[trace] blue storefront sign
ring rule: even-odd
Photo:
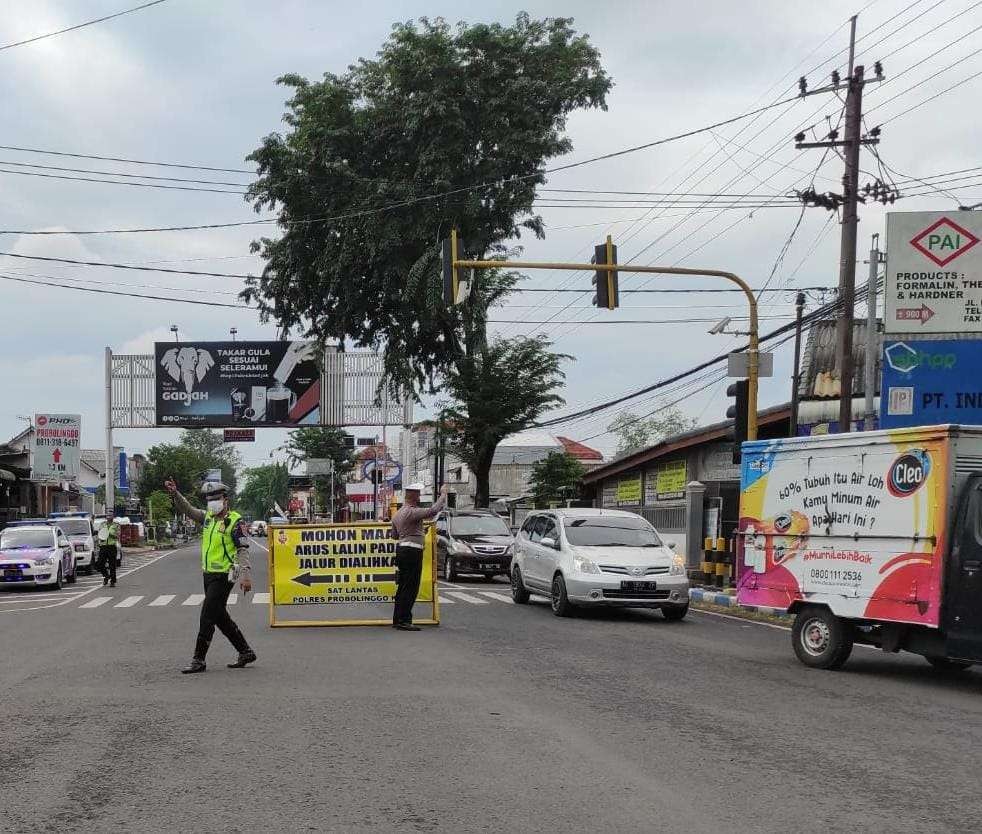
[[[931,341],[884,341],[881,394],[881,428],[889,428],[954,423],[982,425],[982,340],[951,340]]]

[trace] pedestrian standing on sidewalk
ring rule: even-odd
[[[202,526],[201,562],[205,595],[201,610],[199,630],[191,663],[181,673],[188,674],[206,671],[205,659],[216,627],[226,636],[238,653],[237,661],[228,664],[229,668],[242,668],[258,658],[227,611],[227,603],[230,592],[238,579],[243,594],[248,594],[252,587],[246,530],[240,514],[230,509],[228,499],[228,489],[223,483],[207,482],[201,488],[207,503],[207,511],[192,507],[178,489],[173,479],[166,479],[164,486],[172,496],[178,509]]]
[[[116,574],[118,550],[119,525],[113,521],[112,515],[107,514],[104,523],[97,534],[99,542],[99,553],[97,566],[103,577],[103,586],[116,587],[117,578]]]
[[[420,631],[412,622],[413,606],[418,595],[421,577],[424,541],[423,534],[423,521],[434,517],[446,506],[448,489],[445,483],[441,489],[439,499],[427,509],[419,506],[422,483],[411,483],[405,489],[405,505],[395,513],[391,523],[398,541],[395,562],[398,574],[393,616],[393,628],[406,631]]]

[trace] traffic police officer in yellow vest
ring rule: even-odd
[[[173,497],[177,508],[202,526],[201,563],[203,574],[205,597],[201,608],[200,625],[192,661],[182,672],[188,674],[206,671],[205,659],[216,627],[226,636],[238,652],[237,661],[228,664],[229,668],[242,668],[258,658],[227,611],[228,597],[237,579],[244,595],[252,589],[251,566],[248,557],[245,526],[240,514],[230,509],[227,495],[228,489],[223,483],[207,482],[201,488],[207,503],[207,510],[203,511],[190,505],[171,478],[164,485]]]

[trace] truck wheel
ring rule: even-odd
[[[852,628],[825,608],[806,608],[797,614],[792,631],[792,639],[794,652],[800,661],[809,667],[833,670],[841,667],[850,656],[853,645]]]
[[[925,658],[935,669],[941,672],[960,672],[968,669],[973,666],[973,662],[955,660],[947,658],[934,656],[929,656]]]

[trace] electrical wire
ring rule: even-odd
[[[0,160],[0,165],[41,169],[75,173],[97,174],[103,176],[119,177],[135,179],[147,179],[168,182],[176,182],[203,185],[217,185],[247,188],[250,184],[237,182],[202,180],[146,174],[135,174],[94,169],[84,169],[47,165],[36,163],[28,163],[9,160]]]
[[[7,150],[26,153],[102,161],[118,162],[133,165],[140,165],[228,173],[239,173],[255,175],[256,170],[207,166],[192,164],[142,160],[132,158],[59,151],[19,146],[0,145],[0,150]]]
[[[168,268],[119,263],[95,261],[90,261],[44,256],[17,254],[8,252],[0,252],[0,256],[28,260],[35,260],[49,262],[140,271],[211,277],[247,279],[253,276],[245,274],[226,273],[202,271],[183,270]]]
[[[952,91],[977,78],[982,75],[982,71],[980,71],[938,92],[924,100],[892,116],[879,124],[882,127],[910,113]]]
[[[0,46],[1,51],[28,44],[93,25],[136,12],[161,4],[167,0],[152,0],[140,5],[98,18],[86,21],[69,27]]]
[[[237,191],[226,189],[217,189],[188,186],[177,186],[152,183],[126,182],[96,178],[49,174],[36,171],[29,171],[0,169],[0,174],[7,174],[61,180],[108,184],[123,186],[170,190],[174,190],[228,194],[245,195],[245,190]]]

